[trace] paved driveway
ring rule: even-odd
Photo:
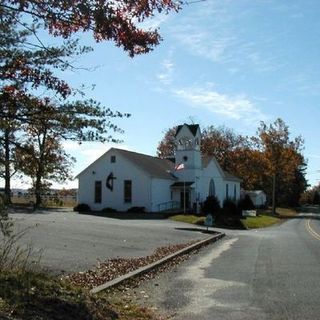
[[[319,284],[320,274],[320,214],[305,213],[298,216],[282,224],[260,230],[242,231],[227,231],[227,236],[222,240],[202,249],[199,254],[193,256],[173,270],[160,274],[158,278],[144,282],[138,291],[147,292],[147,298],[137,293],[140,302],[156,306],[160,310],[175,316],[171,319],[180,320],[214,320],[309,320],[320,319],[320,288]]]
[[[75,213],[69,209],[40,211],[36,213],[14,213],[10,215],[15,219],[17,228],[31,227],[23,241],[32,245],[35,250],[43,249],[41,265],[57,273],[72,272],[85,270],[95,265],[97,261],[119,256],[123,257],[144,256],[152,253],[155,248],[170,244],[184,243],[193,240],[206,238],[208,236],[199,232],[182,230],[190,225],[169,220],[122,220],[86,215]]]

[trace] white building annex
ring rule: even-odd
[[[267,203],[267,198],[266,193],[262,190],[253,190],[247,191],[249,190],[243,190],[243,196],[248,195],[251,199],[255,207],[265,206]]]
[[[162,159],[147,155],[115,148],[110,149],[80,173],[77,177],[79,181],[78,194],[78,203],[88,204],[92,210],[101,210],[105,208],[111,208],[121,211],[125,211],[132,207],[145,207],[146,212],[157,212],[173,208],[192,209],[199,212],[200,205],[210,195],[215,195],[219,199],[221,206],[226,197],[237,201],[240,197],[240,179],[222,170],[215,158],[202,155],[200,151],[201,135],[200,128],[198,124],[190,125],[185,124],[178,126],[175,137],[177,145],[174,159]]]

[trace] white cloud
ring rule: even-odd
[[[81,164],[82,170],[88,165],[97,159],[101,156],[112,147],[119,148],[127,150],[133,150],[130,147],[122,144],[109,143],[89,142],[80,144],[75,141],[64,141],[63,146],[70,155],[78,158],[82,157]]]
[[[247,9],[240,5],[241,11],[234,10],[233,1],[229,2],[207,1],[196,7],[192,14],[182,18],[178,26],[174,25],[171,29],[171,34],[175,41],[179,43],[186,51],[193,55],[207,59],[213,62],[227,65],[230,70],[249,69],[259,72],[270,72],[278,69],[282,66],[279,60],[279,56],[274,54],[274,47],[277,40],[277,36],[266,32],[262,38],[257,33],[248,28],[245,23],[248,19],[247,15],[252,16],[255,10],[254,6]]]
[[[242,120],[248,123],[251,123],[255,121],[266,120],[267,118],[255,104],[244,95],[229,96],[225,94],[222,94],[210,88],[205,88],[194,87],[177,90],[173,92],[179,98],[183,99],[193,107],[198,108],[205,109],[215,114],[235,120]]]
[[[162,64],[162,72],[157,75],[156,76],[159,81],[164,84],[167,85],[171,84],[173,80],[173,77],[174,65],[170,59],[165,59]]]
[[[173,34],[174,38],[190,52],[195,55],[201,56],[213,61],[218,62],[222,60],[225,54],[226,50],[232,46],[236,40],[233,36],[217,34],[212,32],[203,26],[199,25],[188,24],[174,29]]]
[[[158,14],[145,20],[144,22],[140,23],[140,27],[144,29],[145,30],[151,30],[158,29],[160,26],[162,24],[167,20],[169,16],[165,14]]]

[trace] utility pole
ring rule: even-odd
[[[276,195],[276,175],[274,172],[273,176],[272,191],[272,214],[275,215],[276,213],[276,199],[275,201]]]

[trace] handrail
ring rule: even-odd
[[[160,211],[164,211],[174,209],[180,208],[180,202],[176,201],[169,201],[162,203],[158,204],[158,209],[159,213]]]

